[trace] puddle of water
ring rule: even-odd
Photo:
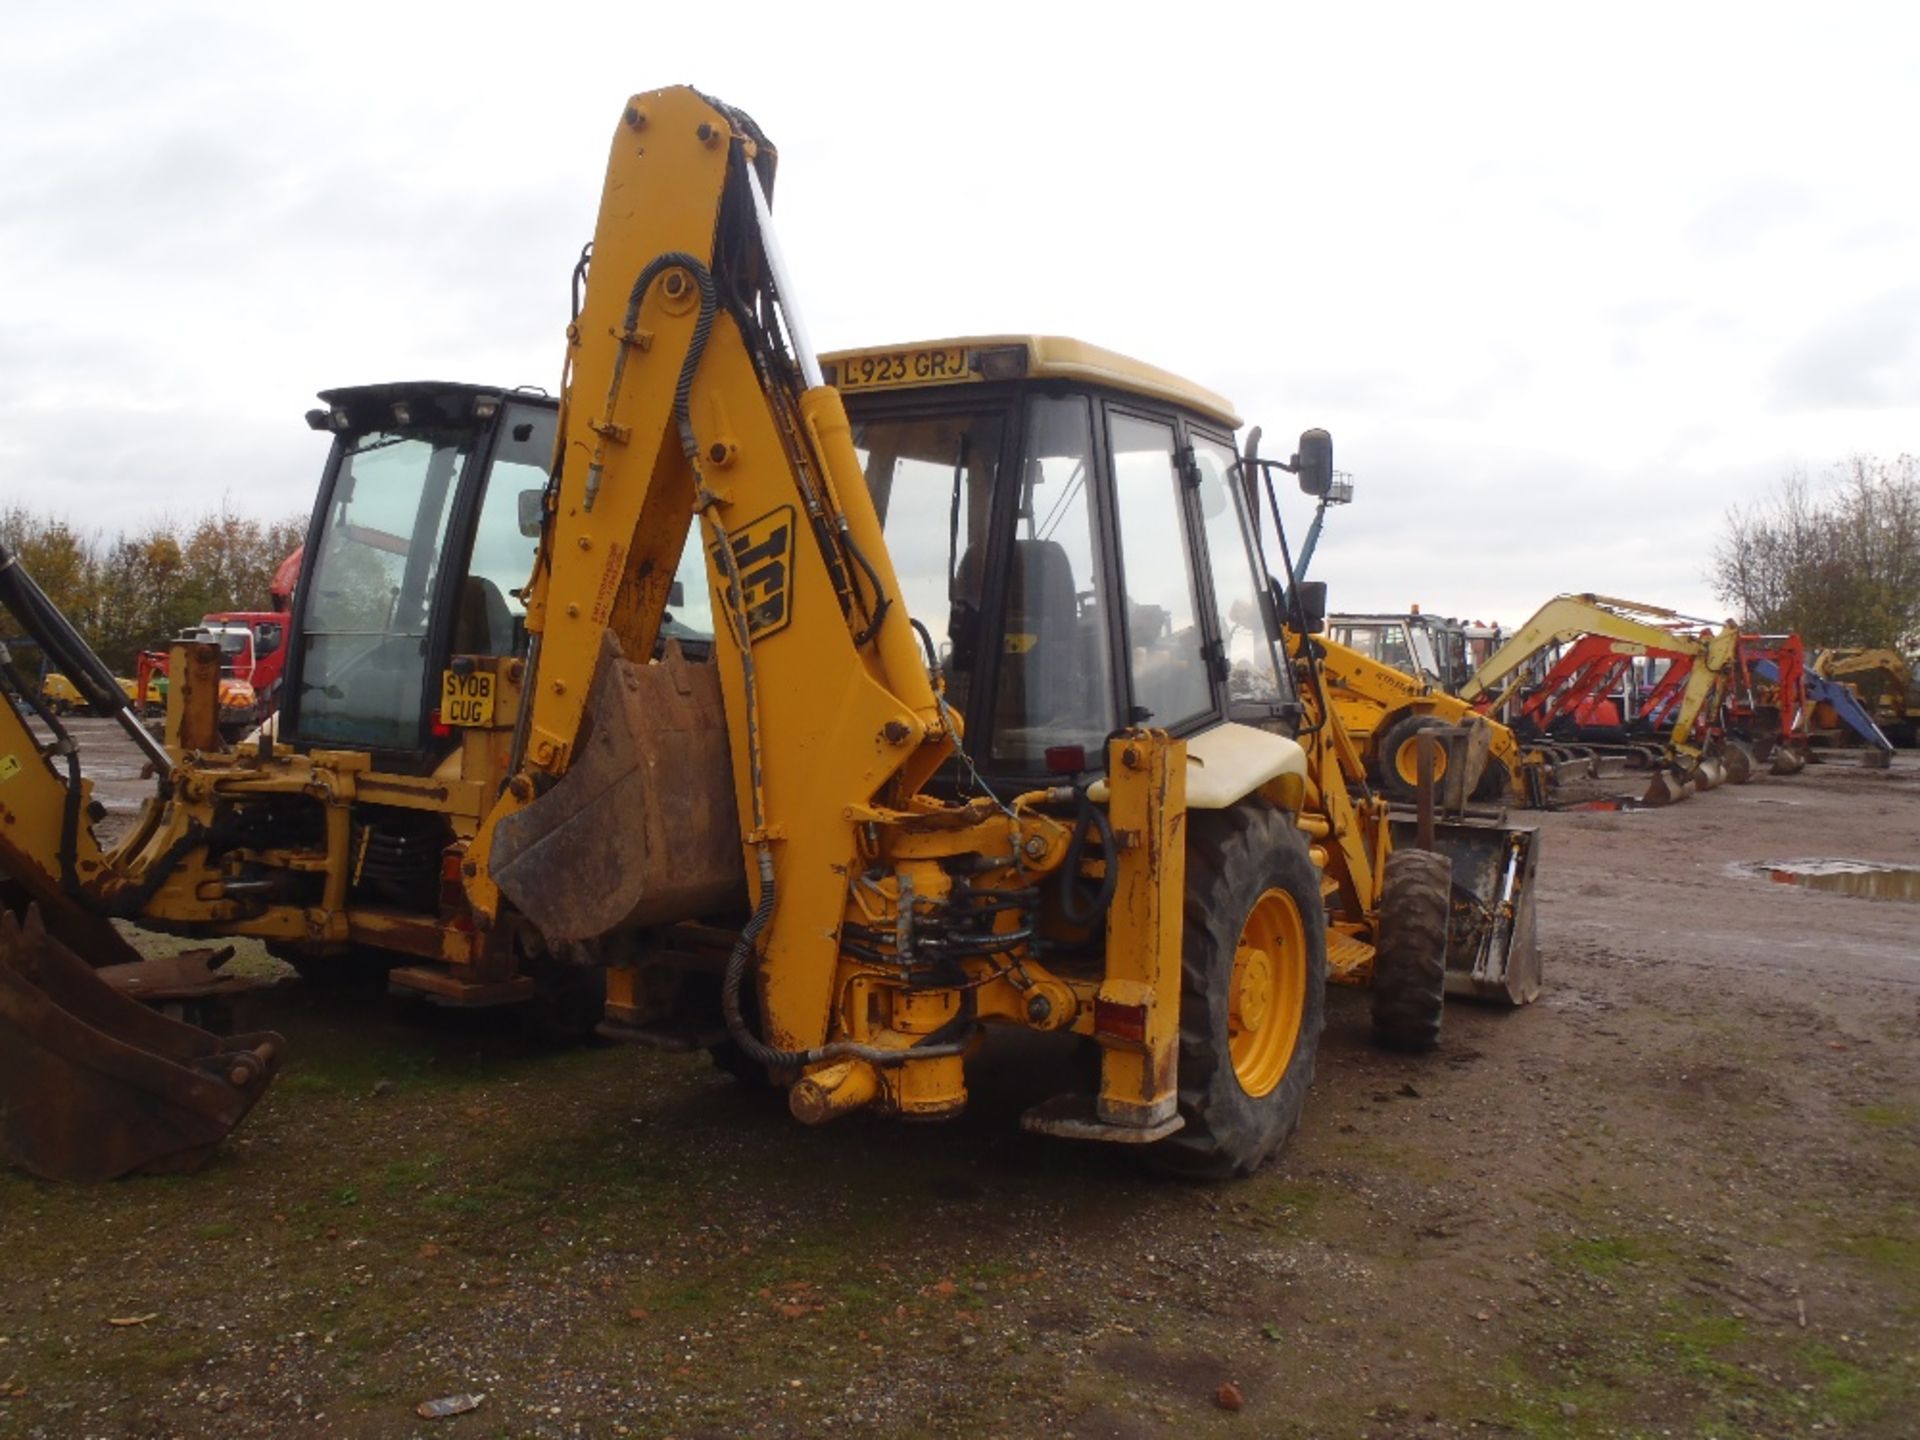
[[[1637,799],[1626,797],[1611,797],[1573,803],[1563,807],[1566,811],[1581,812],[1632,812],[1654,808]]]
[[[1782,884],[1794,884],[1829,892],[1872,899],[1920,903],[1920,868],[1842,859],[1814,859],[1783,862],[1757,862],[1731,867],[1741,874]]]

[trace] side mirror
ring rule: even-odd
[[[1333,460],[1331,436],[1326,430],[1315,428],[1302,432],[1291,468],[1297,473],[1300,491],[1309,496],[1319,498],[1327,496],[1333,485]]]
[[[539,538],[544,517],[544,489],[535,488],[520,491],[517,496],[517,515],[519,532],[526,538]]]
[[[1296,601],[1309,633],[1319,633],[1324,629],[1327,610],[1327,585],[1325,581],[1300,581],[1296,588]]]
[[[685,584],[677,579],[670,583],[668,595],[668,607],[679,608],[685,605]]]

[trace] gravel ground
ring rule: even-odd
[[[696,1060],[616,1049],[542,1050],[503,1015],[396,1014],[379,995],[315,994],[290,983],[255,1002],[295,1056],[270,1096],[201,1175],[67,1190],[0,1174],[0,1436],[1164,1435],[1359,1436],[1912,1436],[1920,1399],[1920,908],[1772,882],[1769,863],[1821,857],[1920,863],[1920,759],[1905,753],[1890,773],[1833,762],[1657,811],[1550,813],[1539,909],[1549,988],[1528,1011],[1451,1010],[1439,1052],[1416,1059],[1369,1047],[1363,993],[1336,991],[1305,1127],[1287,1151],[1252,1181],[1207,1188],[1147,1178],[1120,1153],[1021,1135],[1017,1112],[1055,1087],[1056,1052],[1019,1036],[984,1057],[968,1115],[937,1128],[853,1119],[813,1132]],[[469,1414],[422,1422],[414,1405],[452,1394],[484,1396]],[[108,757],[99,722],[82,722],[92,774]],[[114,814],[137,783],[102,786]]]

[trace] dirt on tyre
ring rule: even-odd
[[[1444,1001],[1445,970],[1451,900],[1451,865],[1444,856],[1428,851],[1398,850],[1388,856],[1384,872],[1379,924],[1371,987],[1371,1014],[1375,1039],[1386,1048],[1407,1051],[1428,1050],[1439,1042]]]
[[[1149,1149],[1147,1159],[1163,1170],[1195,1178],[1220,1179],[1250,1174],[1280,1149],[1298,1125],[1311,1081],[1323,1021],[1326,962],[1325,919],[1319,873],[1292,818],[1256,798],[1222,811],[1189,811],[1183,934],[1178,1084],[1182,1129]]]

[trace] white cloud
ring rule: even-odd
[[[1405,604],[1517,619],[1554,590],[1594,588],[1709,612],[1704,558],[1721,514],[1797,463],[1818,469],[1856,450],[1920,450],[1911,278],[1920,200],[1904,177],[1920,25],[1904,9],[1435,7],[969,6],[963,14],[898,6],[314,6],[104,6],[16,9],[0,69],[0,491],[103,523],[220,498],[272,515],[306,507],[320,450],[299,419],[320,387],[413,376],[556,384],[569,268],[592,223],[608,139],[628,92],[687,79],[753,112],[783,152],[775,213],[814,338],[824,346],[1000,329],[1064,331],[1143,356],[1226,393],[1273,438],[1328,424],[1360,498],[1334,520],[1317,564],[1343,609]]]

